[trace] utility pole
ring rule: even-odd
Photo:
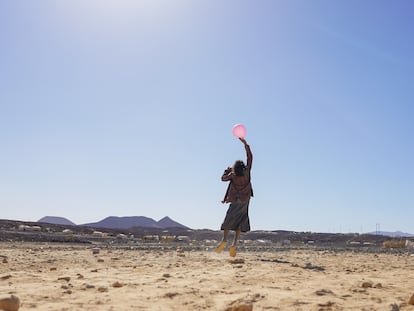
[[[380,230],[380,224],[378,223],[376,223],[376,235],[378,235]]]

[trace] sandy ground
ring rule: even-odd
[[[19,243],[10,244],[4,243],[0,245],[0,298],[16,295],[21,301],[21,310],[232,310],[248,310],[250,305],[255,310],[414,310],[414,306],[407,303],[414,292],[414,256],[410,254],[375,254],[305,250],[295,250],[275,252],[239,252],[236,258],[229,257],[227,251],[217,255],[212,248],[204,251],[158,250],[145,251],[139,250],[101,249],[100,254],[93,254],[90,246],[78,246]]]

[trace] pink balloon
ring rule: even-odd
[[[235,126],[234,124],[232,131],[233,135],[239,138],[244,138],[246,134],[246,129],[244,125],[240,124],[236,124]]]

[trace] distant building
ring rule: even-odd
[[[43,229],[39,226],[20,225],[19,224],[18,230],[21,231],[39,232]]]
[[[104,237],[104,233],[99,231],[94,231],[92,234],[92,236],[97,237]]]
[[[73,233],[73,231],[69,229],[65,229],[61,232],[68,235],[74,234]]]
[[[152,242],[150,241],[154,242],[157,241],[157,243],[160,239],[158,235],[147,235],[143,237],[144,242]]]
[[[177,236],[176,240],[180,242],[190,242],[190,237],[188,236]]]

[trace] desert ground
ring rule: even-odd
[[[235,258],[229,257],[228,248],[218,255],[211,247],[201,251],[181,248],[141,250],[130,248],[95,247],[88,245],[74,245],[45,243],[3,242],[0,246],[0,298],[19,297],[21,310],[215,310],[413,310],[410,299],[414,293],[414,255],[408,252],[400,253],[369,253],[348,251],[292,249],[281,251],[240,251]]]

